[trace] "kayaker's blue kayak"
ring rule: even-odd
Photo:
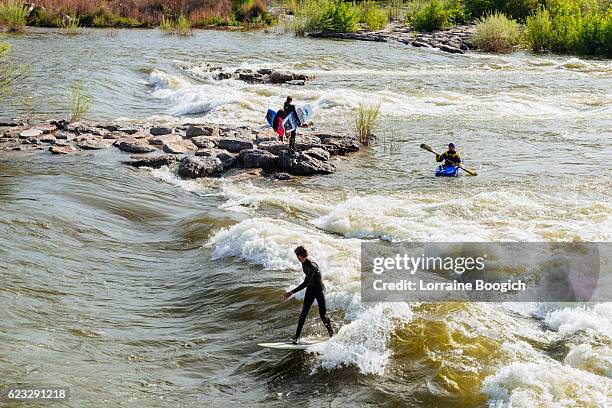
[[[435,174],[436,177],[455,177],[459,175],[459,168],[460,167],[451,165],[452,166],[445,166],[441,165],[437,167]]]

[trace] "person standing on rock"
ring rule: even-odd
[[[334,334],[330,319],[326,315],[326,303],[324,293],[325,288],[323,282],[319,266],[308,258],[308,252],[304,246],[299,246],[293,251],[302,265],[302,269],[306,276],[304,280],[299,286],[283,295],[283,300],[288,300],[294,294],[306,288],[302,311],[301,311],[295,336],[293,340],[293,344],[298,344],[304,323],[311,307],[316,298],[319,311],[319,315],[331,338]]]
[[[289,117],[293,113],[297,116],[296,108],[292,103],[292,97],[288,96],[284,104],[283,109],[285,113],[285,117]],[[288,136],[289,140],[289,152],[291,155],[295,153],[295,148],[296,130],[292,130]]]

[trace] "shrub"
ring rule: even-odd
[[[80,82],[75,82],[71,88],[69,94],[69,108],[71,115],[69,121],[72,122],[76,122],[82,119],[84,115],[88,112],[91,106],[91,98],[88,92],[85,91],[81,86]]]
[[[488,52],[508,52],[512,51],[513,47],[519,43],[520,36],[519,25],[516,21],[508,19],[504,14],[497,12],[496,13],[483,17],[478,21],[473,38],[473,42],[480,50]]]
[[[365,23],[369,30],[375,31],[383,29],[388,25],[388,20],[387,13],[379,6],[374,2],[369,0],[361,4],[361,18],[360,22]]]
[[[354,116],[354,129],[360,142],[365,145],[368,145],[373,136],[373,130],[378,120],[380,113],[380,103],[376,104],[368,104],[361,102]]]
[[[524,41],[535,51],[540,51],[544,50],[549,46],[552,30],[552,23],[549,11],[543,8],[534,15],[527,18],[524,33]]]
[[[298,35],[302,35],[307,32],[353,32],[357,30],[360,19],[360,12],[359,8],[352,4],[342,2],[341,0],[304,0],[298,4],[296,17],[296,21],[291,24],[290,28]]]
[[[61,23],[61,28],[63,32],[69,35],[75,35],[81,33],[82,29],[79,23],[79,18],[72,16],[65,16]]]
[[[411,20],[411,25],[417,30],[426,30],[428,31],[447,28],[455,24],[465,22],[467,17],[464,9],[462,5],[459,1],[449,1],[443,2],[439,0],[433,0],[426,5],[415,12]]]
[[[535,51],[547,50],[564,53],[577,53],[582,54],[612,56],[612,8],[601,6],[591,1],[584,0],[580,1],[555,0],[550,2],[550,6],[547,10],[543,8],[534,15],[528,18],[526,22],[525,35],[525,41],[530,48]]]
[[[27,20],[27,11],[21,2],[14,0],[7,0],[7,1],[0,3],[0,24],[7,26],[9,31],[21,31],[25,25]]]
[[[539,0],[465,0],[464,2],[467,13],[471,16],[476,18],[488,15],[494,12],[499,12],[516,19],[523,21],[530,15],[535,13],[539,9],[541,1]]]

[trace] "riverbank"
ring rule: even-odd
[[[101,150],[113,147],[131,155],[124,163],[131,166],[156,168],[178,164],[178,175],[184,178],[219,177],[229,174],[233,175],[238,171],[260,169],[260,174],[280,179],[288,179],[292,176],[308,176],[334,173],[336,168],[331,157],[346,155],[360,150],[355,138],[335,133],[301,129],[296,139],[294,154],[289,154],[287,142],[280,141],[270,129],[258,130],[244,126],[238,127],[221,126],[214,124],[181,125],[177,127],[136,125],[127,127],[115,124],[88,122],[69,123],[61,120],[43,123],[33,126],[10,123],[0,124],[0,150],[15,151],[47,150],[51,154],[71,154],[81,151]]]

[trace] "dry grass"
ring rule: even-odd
[[[8,0],[0,3],[0,25],[7,27],[9,31],[21,31],[26,24],[27,18],[27,11],[22,2],[15,0]]]
[[[71,88],[69,94],[69,107],[71,115],[69,122],[76,122],[82,119],[84,115],[88,112],[91,106],[91,97],[87,91],[82,88],[80,82],[75,82]]]

